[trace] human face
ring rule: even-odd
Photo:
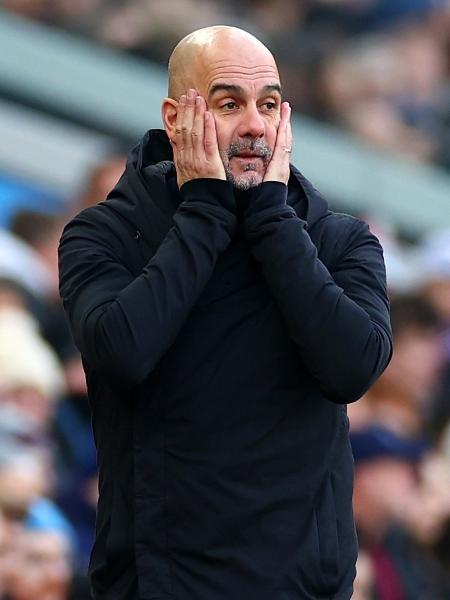
[[[72,569],[70,559],[69,544],[62,534],[43,531],[26,531],[18,538],[17,565],[16,573],[12,576],[10,585],[11,591],[11,597],[15,600],[58,600],[67,600]]]
[[[237,188],[243,190],[261,184],[274,148],[280,119],[281,99],[281,88],[277,69],[273,59],[266,49],[245,44],[238,52],[236,47],[221,48],[204,66],[198,88],[207,101],[208,109],[213,115],[215,120],[219,150],[228,180]]]

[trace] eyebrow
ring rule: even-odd
[[[244,89],[241,86],[233,84],[217,83],[212,86],[209,92],[208,96],[210,97],[218,92],[223,91],[231,92],[239,96],[245,95]],[[278,84],[270,84],[263,87],[261,91],[264,95],[271,92],[277,92],[280,96],[282,95],[281,86]]]

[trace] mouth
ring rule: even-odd
[[[237,158],[246,160],[263,159],[263,157],[259,154],[248,152],[245,152],[234,155],[234,158]]]

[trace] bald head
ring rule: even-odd
[[[219,64],[224,60],[236,54],[245,57],[250,66],[270,66],[277,72],[275,60],[269,50],[255,37],[249,33],[239,28],[227,26],[211,26],[194,31],[183,38],[177,45],[170,56],[168,68],[169,82],[168,94],[170,98],[177,100],[181,94],[190,88],[198,89],[198,81],[200,74],[204,74],[210,64]]]

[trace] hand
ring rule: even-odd
[[[187,95],[180,96],[175,129],[175,142],[171,142],[177,175],[177,181],[179,188],[188,181],[199,178],[207,178],[226,179],[225,169],[219,153],[214,119],[212,114],[206,110],[206,103],[203,97],[199,96],[195,89],[189,89]]]
[[[291,125],[290,121],[291,109],[288,102],[283,102],[281,106],[281,119],[278,127],[275,147],[264,177],[264,181],[278,181],[287,185],[289,179],[290,171],[289,166],[293,142]]]

